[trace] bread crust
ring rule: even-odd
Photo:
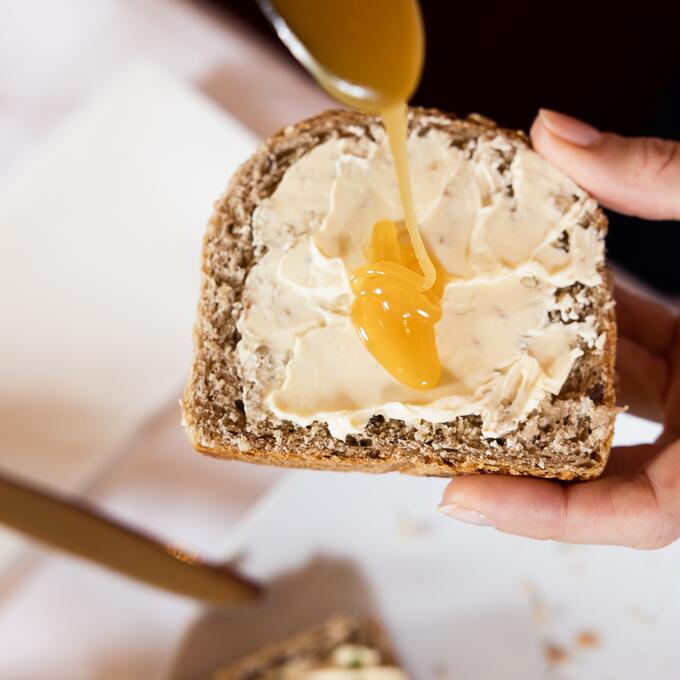
[[[240,296],[247,273],[259,256],[251,240],[250,221],[255,207],[273,192],[286,169],[308,151],[332,136],[371,135],[371,127],[379,124],[375,118],[352,111],[330,111],[282,130],[265,142],[234,175],[226,192],[217,203],[204,239],[202,277],[197,323],[194,330],[195,356],[182,403],[185,427],[195,449],[211,456],[279,466],[378,473],[395,471],[415,475],[442,476],[476,473],[499,473],[563,479],[593,479],[604,470],[612,440],[616,413],[614,369],[616,333],[611,274],[602,266],[603,283],[591,292],[598,319],[598,332],[607,332],[603,356],[591,365],[579,359],[559,396],[549,395],[523,423],[526,429],[501,440],[485,440],[474,418],[467,415],[449,423],[430,427],[430,435],[416,437],[412,427],[392,421],[370,425],[366,440],[338,442],[320,424],[304,428],[288,424],[255,429],[247,422],[241,400],[243,387],[233,354],[239,338],[235,323],[241,309]],[[525,133],[498,127],[494,122],[475,114],[463,119],[432,109],[411,109],[409,124],[416,131],[438,128],[450,135],[452,144],[464,144],[474,138],[501,135],[518,146],[531,146]],[[575,454],[566,443],[559,450],[549,434],[565,435],[559,440],[570,441],[556,420],[570,420]],[[588,227],[606,234],[607,218],[600,209]],[[546,420],[545,413],[554,414],[547,431],[530,440],[528,434]],[[458,446],[455,437],[462,421],[464,434]]]
[[[338,614],[320,626],[298,634],[286,640],[269,645],[221,669],[213,676],[213,680],[255,680],[277,666],[297,658],[321,655],[326,655],[338,646],[347,643],[369,646],[380,654],[382,663],[386,665],[399,665],[384,630],[373,618]]]

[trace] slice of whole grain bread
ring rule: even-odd
[[[572,296],[570,318],[550,318],[555,323],[567,323],[595,315],[597,334],[606,333],[605,347],[597,352],[585,345],[559,395],[548,395],[514,430],[501,438],[484,438],[480,416],[462,416],[445,423],[422,423],[416,427],[378,416],[370,420],[362,436],[348,436],[344,442],[332,437],[323,422],[301,427],[279,419],[248,421],[244,406],[244,395],[254,386],[245,384],[239,376],[235,349],[239,339],[236,324],[243,307],[241,297],[248,272],[264,251],[253,244],[251,220],[257,206],[273,193],[288,167],[312,149],[332,137],[374,136],[381,125],[376,118],[355,112],[331,111],[285,129],[264,143],[233,177],[228,188],[216,205],[204,241],[201,292],[194,334],[195,354],[182,404],[185,427],[195,449],[214,456],[275,465],[323,469],[378,472],[397,471],[419,475],[450,476],[463,473],[492,472],[564,479],[585,479],[597,476],[604,469],[612,440],[615,415],[614,363],[616,334],[611,277],[601,262],[602,284],[589,288],[578,283],[557,291],[556,298]],[[452,145],[462,148],[480,138],[502,136],[513,150],[529,145],[525,134],[501,128],[477,114],[463,119],[434,110],[412,109],[408,117],[411,133],[423,134],[434,127],[448,134]],[[606,233],[607,219],[598,208],[581,227]],[[511,157],[498,160],[509,167]]]
[[[308,660],[318,664],[324,662],[336,647],[344,644],[361,645],[375,650],[380,656],[382,665],[393,666],[397,663],[384,631],[372,618],[337,615],[318,627],[296,635],[287,640],[275,643],[257,651],[217,671],[213,676],[213,680],[258,680],[265,677],[277,677],[276,671],[289,663],[302,660]]]

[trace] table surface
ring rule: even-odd
[[[0,82],[3,88],[0,103],[0,178],[15,168],[30,151],[41,144],[66,116],[74,112],[129,62],[148,57],[161,64],[171,73],[190,81],[262,138],[284,126],[334,105],[311,82],[283,64],[241,23],[222,14],[214,14],[184,0],[70,0],[58,3],[47,3],[42,0],[23,0],[19,3],[0,2]]]
[[[579,546],[529,540],[448,520],[433,511],[433,500],[439,497],[446,481],[395,475],[371,476],[303,471],[290,476],[265,500],[229,549],[245,556],[241,563],[247,573],[270,584],[269,598],[238,619],[202,612],[187,629],[173,669],[174,680],[190,680],[248,649],[312,625],[340,609],[379,614],[411,676],[418,679],[539,680],[554,678],[589,680],[636,680],[641,677],[670,680],[680,677],[680,646],[676,643],[680,622],[680,542],[655,553],[608,546]],[[619,437],[634,423],[622,422]]]
[[[278,61],[242,25],[179,0],[71,0],[61,3],[0,3],[0,227],[7,248],[0,255],[0,286],[6,341],[0,363],[0,466],[88,499],[117,516],[212,557],[241,557],[245,569],[274,583],[273,611],[255,609],[249,618],[208,614],[192,603],[134,584],[90,565],[41,550],[6,532],[0,535],[0,678],[192,678],[266,634],[274,636],[323,614],[311,587],[297,607],[289,601],[301,592],[295,577],[279,592],[286,571],[295,568],[319,583],[362,569],[372,586],[376,609],[384,615],[415,678],[439,677],[450,667],[467,677],[491,677],[492,664],[475,666],[470,655],[424,662],[430,643],[412,644],[414,625],[438,641],[424,601],[434,593],[414,590],[409,617],[404,617],[404,600],[376,581],[375,571],[386,568],[379,551],[392,555],[395,525],[416,549],[395,572],[429,569],[425,556],[439,559],[444,548],[454,569],[456,550],[466,551],[465,568],[473,570],[480,540],[485,542],[479,556],[514,553],[512,574],[484,596],[483,580],[474,579],[479,606],[466,599],[466,615],[446,622],[464,628],[452,650],[462,651],[490,632],[524,648],[535,650],[506,677],[538,678],[558,670],[546,666],[540,647],[551,634],[563,645],[570,628],[532,629],[518,603],[518,580],[529,579],[545,561],[586,562],[597,580],[603,577],[595,559],[555,547],[542,551],[515,540],[484,538],[432,516],[441,483],[422,480],[356,478],[292,473],[206,459],[190,452],[178,421],[177,399],[188,360],[202,226],[229,173],[249,152],[259,137],[332,105],[311,83]],[[355,514],[333,515],[327,506],[332,498],[339,504],[357,498],[356,514],[379,498],[391,508],[372,522],[383,537],[368,551],[364,530],[339,550]],[[316,524],[300,531],[309,510],[291,499],[316,493],[314,479],[327,494]],[[619,441],[650,440],[657,428],[629,417],[618,432]],[[631,600],[631,615],[665,633],[672,609],[659,616]],[[638,580],[659,573],[658,560],[627,558]],[[349,557],[351,547],[363,551],[348,570],[335,562]],[[674,655],[662,655],[660,675],[677,667]],[[340,587],[325,605],[340,606],[344,591]],[[338,531],[324,537],[322,516]],[[314,562],[317,551],[326,550],[333,558]],[[567,576],[552,587],[573,587]],[[570,619],[575,626],[601,622]],[[139,258],[128,257],[131,239]],[[536,575],[534,587],[548,588]],[[109,193],[114,184],[125,198]],[[413,497],[398,504],[399,493]],[[117,211],[123,202],[128,220]],[[163,120],[152,130],[147,121]]]

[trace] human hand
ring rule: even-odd
[[[616,291],[618,332],[617,369],[622,403],[629,405],[632,413],[661,422],[665,429],[656,444],[614,448],[603,476],[598,480],[568,484],[547,480],[491,475],[461,477],[448,484],[440,508],[443,513],[470,523],[492,526],[501,531],[535,538],[577,543],[615,544],[639,548],[661,548],[680,537],[680,324],[678,312],[620,286]],[[620,212],[649,219],[680,219],[680,143],[650,138],[627,138],[599,131],[563,114],[541,110],[532,127],[531,138],[535,149],[598,199],[602,205]]]

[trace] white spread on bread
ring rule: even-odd
[[[425,243],[450,276],[442,300],[442,319],[434,328],[443,371],[439,385],[430,391],[414,390],[396,381],[363,346],[350,319],[352,296],[348,275],[363,263],[373,224],[382,219],[401,220],[401,206],[391,159],[385,140],[334,138],[318,146],[290,166],[272,195],[253,214],[253,239],[267,250],[248,275],[238,327],[241,337],[237,350],[243,381],[256,381],[255,364],[265,356],[270,365],[279,367],[271,384],[259,385],[260,403],[244,400],[249,418],[272,416],[304,426],[316,421],[326,422],[332,435],[338,438],[360,433],[373,415],[399,419],[407,423],[451,421],[459,415],[480,415],[485,437],[499,437],[515,428],[548,393],[558,394],[579,354],[579,341],[600,348],[604,340],[595,333],[594,317],[562,323],[569,312],[555,297],[555,291],[578,282],[590,287],[601,282],[598,268],[603,258],[602,233],[579,225],[597,206],[579,187],[529,149],[520,146],[505,169],[510,143],[501,137],[481,138],[464,150],[451,145],[450,135],[432,128],[426,134],[409,136],[409,153],[416,211]]]
[[[351,644],[342,644],[336,648],[326,660],[320,662],[307,658],[295,659],[282,666],[272,670],[271,675],[279,680],[408,680],[408,676],[400,668],[393,666],[381,665],[381,656],[375,649],[363,645]]]

